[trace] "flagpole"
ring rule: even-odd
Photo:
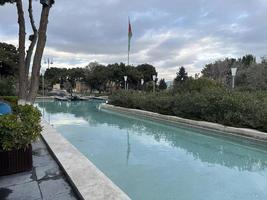
[[[129,67],[130,55],[130,44],[132,35],[132,31],[131,26],[130,19],[128,16],[128,61],[127,59],[128,62],[127,63]]]
[[[127,63],[129,67],[129,58],[130,54],[129,56],[130,52],[130,44],[129,31],[130,31],[128,28],[128,61],[127,59],[128,62]],[[130,26],[130,19],[128,15],[128,26]]]
[[[129,65],[129,53],[130,55],[129,46],[128,48],[128,67]]]

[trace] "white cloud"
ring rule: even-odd
[[[85,0],[75,1],[67,0],[57,1],[51,12],[48,30],[47,46],[44,57],[53,57],[55,62],[54,66],[63,67],[81,67],[93,61],[105,64],[117,62],[127,62],[127,36],[128,16],[131,17],[133,32],[131,55],[130,59],[132,64],[150,63],[157,67],[160,78],[173,79],[179,66],[185,66],[191,76],[199,72],[205,64],[221,58],[242,56],[247,53],[252,53],[259,57],[266,54],[267,30],[266,18],[267,0],[234,0],[215,1],[211,0],[197,0],[192,2],[185,0],[171,0],[167,1],[155,0],[138,0],[134,1],[110,0],[89,1]],[[14,5],[0,6],[0,40],[17,45],[17,37],[18,33],[16,10]],[[38,14],[41,7],[37,0],[34,4],[34,13],[37,17],[36,22],[38,22]],[[30,26],[26,30],[30,34]]]

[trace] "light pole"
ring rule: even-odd
[[[54,64],[53,63],[53,59],[49,58],[45,58],[44,60],[44,64],[47,64],[47,69],[49,69],[50,65]],[[45,91],[44,80],[45,82],[44,77],[45,73],[45,69],[44,68],[42,73],[41,71],[42,76],[43,90],[43,97],[45,95]]]
[[[44,85],[44,75],[45,73],[42,69],[41,73],[42,77],[42,89],[43,99],[42,104],[43,102],[43,119],[44,117],[44,98],[45,94],[44,89],[45,88]]]
[[[156,79],[156,75],[154,75],[152,76],[153,82],[153,91],[155,94],[155,85]]]
[[[141,82],[141,89],[143,90],[144,79],[142,77]]]
[[[44,64],[47,64],[47,68],[49,69],[50,65],[53,65],[53,59],[51,58],[45,58],[44,60]]]
[[[125,76],[124,75],[125,88],[126,91],[127,89],[127,78],[129,77]]]
[[[233,68],[231,68],[232,80],[232,87],[234,90],[235,86],[235,78],[237,70],[237,68],[235,67]]]
[[[1,71],[2,66],[3,68],[2,62],[1,60],[0,63],[0,73]],[[1,72],[0,74],[0,81],[1,79]]]

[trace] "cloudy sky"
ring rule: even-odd
[[[131,19],[133,33],[130,63],[135,65],[143,63],[150,63],[157,67],[160,78],[164,77],[168,80],[174,78],[179,66],[185,66],[190,75],[200,72],[205,64],[226,57],[236,57],[251,53],[256,55],[258,59],[262,56],[267,55],[267,0],[164,0],[136,0],[132,1],[120,0],[100,0],[96,1],[82,0],[57,0],[51,11],[48,33],[48,39],[44,57],[53,57],[55,66],[62,67],[82,67],[91,62],[96,61],[103,64],[119,62],[127,62],[127,47],[128,15]],[[17,46],[17,39],[18,31],[16,15],[16,9],[14,5],[7,5],[0,8],[0,41],[11,43]],[[40,5],[37,0],[34,4],[34,12],[37,19],[40,12]],[[30,29],[26,32],[30,34]]]

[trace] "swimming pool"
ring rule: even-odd
[[[40,109],[44,109],[44,116],[59,132],[87,157],[116,184],[122,189],[133,199],[142,200],[172,199],[189,200],[236,200],[267,199],[267,150],[266,145],[254,141],[232,136],[225,136],[212,132],[180,126],[176,127],[154,121],[128,116],[108,111],[99,110],[97,102],[56,102],[37,103]]]

